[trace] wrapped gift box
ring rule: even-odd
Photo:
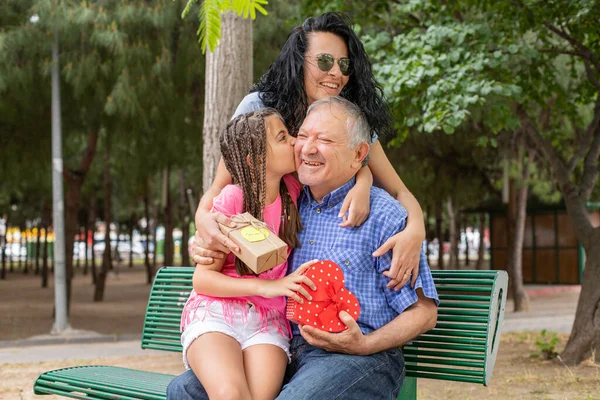
[[[281,264],[287,260],[288,252],[288,245],[275,234],[268,230],[267,225],[263,222],[256,219],[249,212],[237,215],[233,215],[231,219],[237,223],[235,228],[219,224],[220,231],[240,247],[240,252],[233,252],[236,256],[250,268],[254,273],[259,274],[276,266]]]
[[[332,261],[326,260],[317,262],[303,273],[318,287],[315,292],[304,284],[302,285],[312,297],[311,301],[305,300],[302,305],[289,297],[288,301],[286,315],[289,320],[301,325],[309,325],[327,332],[340,332],[346,329],[345,324],[338,317],[340,311],[345,311],[356,321],[360,314],[360,306],[356,297],[344,286],[345,282],[343,272],[339,266]]]

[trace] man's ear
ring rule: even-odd
[[[370,148],[369,144],[365,142],[362,142],[355,150],[355,156],[352,165],[354,167],[358,167],[358,168],[362,167],[362,164],[366,157],[368,156]]]

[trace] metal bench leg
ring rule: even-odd
[[[401,391],[398,397],[398,400],[417,400],[417,378],[411,377],[405,377]]]

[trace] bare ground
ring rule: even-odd
[[[600,400],[600,366],[591,362],[586,362],[577,367],[566,367],[558,361],[547,361],[531,358],[530,354],[536,350],[535,341],[540,333],[503,334],[498,358],[490,387],[469,384],[419,379],[419,399],[446,399],[450,400],[479,399],[555,399]],[[92,301],[93,289],[90,276],[82,277],[79,270],[74,281],[73,300],[70,321],[74,328],[90,330],[110,334],[140,334],[150,286],[145,283],[145,272],[138,266],[132,269],[121,267],[118,274],[109,275],[104,302],[96,303]],[[2,318],[0,325],[0,340],[12,340],[48,333],[52,324],[53,289],[40,289],[40,277],[24,276],[20,274],[9,274],[7,281],[0,281],[0,314]],[[37,376],[44,371],[76,365],[111,365],[174,374],[182,373],[183,367],[179,353],[136,357],[106,358],[102,359],[13,364],[0,364],[0,399],[33,399],[32,386]],[[556,350],[561,349],[567,339],[568,335],[558,335],[560,341]],[[48,395],[48,399],[58,397]]]

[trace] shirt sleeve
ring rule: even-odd
[[[243,213],[243,193],[241,188],[235,185],[227,185],[222,190],[219,195],[214,198],[211,212],[220,212],[229,217],[233,215]]]
[[[375,131],[372,131],[371,134],[371,145],[375,143],[379,138],[379,137]]]
[[[264,102],[260,99],[259,92],[254,92],[245,96],[240,103],[237,108],[232,117],[233,119],[240,115],[263,108],[264,108]]]
[[[418,300],[417,289],[421,288],[425,297],[432,298],[439,306],[439,299],[425,253],[423,245],[420,252],[419,268],[419,274],[414,288],[411,287],[410,280],[398,291],[385,287],[390,280],[389,278],[383,279],[383,290],[391,307],[399,314],[416,302]],[[393,207],[389,207],[391,210],[381,224],[382,228],[380,237],[378,247],[384,244],[387,239],[406,228],[407,211],[396,202]],[[392,258],[392,250],[376,259],[378,272],[381,273],[386,270],[390,270]]]

